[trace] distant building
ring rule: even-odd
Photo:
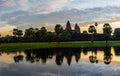
[[[71,25],[69,21],[69,19],[66,25],[66,30],[70,32],[71,34],[72,32]]]
[[[80,29],[78,25],[79,24],[75,24],[74,30],[72,30],[71,25],[69,19],[66,25],[66,30],[70,32],[72,34],[70,35],[76,34],[80,34]]]

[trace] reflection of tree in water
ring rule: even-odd
[[[30,50],[20,51],[22,52],[18,51],[14,52],[16,51],[2,52],[0,52],[2,56],[3,53],[6,53],[7,55],[12,54],[15,56],[13,58],[15,62],[18,62],[23,61],[23,60],[25,56],[25,60],[31,62],[32,63],[37,62],[46,63],[48,59],[52,59],[54,55],[55,57],[55,61],[57,65],[62,65],[64,57],[66,58],[68,66],[69,64],[70,66],[72,59],[73,55],[74,56],[77,63],[80,59],[81,52],[81,48],[76,48],[78,49],[74,48],[58,48],[54,49],[56,48],[52,49],[53,48],[49,49],[38,49]],[[25,55],[24,57],[21,53],[24,53]]]
[[[17,51],[19,52],[11,52],[16,55],[13,57],[14,61],[18,63],[18,62],[23,61],[24,56],[21,54],[21,51]],[[7,54],[10,54],[10,52],[7,52]]]
[[[25,52],[26,56],[26,60],[31,62],[31,63],[35,62],[39,62],[41,60],[42,63],[46,63],[47,61],[47,59],[52,59],[53,55],[53,52],[48,49],[37,49],[33,50],[27,50],[29,51],[26,50]]]
[[[110,64],[112,59],[112,55],[113,56],[111,52],[111,48],[107,46],[106,46],[104,50],[104,59],[103,59],[105,64]]]
[[[97,56],[97,49],[96,48],[92,48],[91,50],[92,54],[93,55],[89,56],[89,59],[91,63],[98,63]]]
[[[28,61],[32,63],[37,62],[45,63],[48,61],[46,60],[53,59],[53,55],[55,58],[55,60],[54,60],[57,65],[62,65],[64,60],[64,56],[66,58],[67,62],[67,63],[70,67],[72,61],[72,57],[75,57],[75,61],[78,63],[81,57],[81,53],[82,51],[84,55],[87,55],[88,51],[91,49],[91,56],[89,56],[89,59],[91,63],[98,63],[97,56],[97,51],[98,49],[102,51],[103,49],[104,51],[104,57],[103,59],[105,64],[110,64],[112,59],[112,55],[110,50],[111,48],[107,46],[105,48],[101,48],[100,46],[100,48],[96,47],[98,48],[93,47],[95,48],[90,49],[92,48],[57,48],[55,49],[56,48],[52,49],[53,48],[49,49],[43,49],[27,50],[23,51],[22,50],[22,54],[24,52],[26,61]],[[5,53],[8,54],[12,54],[10,53],[14,54],[14,57],[13,58],[15,62],[18,62],[23,61],[24,56],[23,55],[22,56],[20,52],[9,52],[11,51],[7,52],[2,52],[1,50],[0,54],[1,52],[1,55]]]
[[[22,61],[24,56],[22,55],[17,55],[15,56],[14,57],[14,61],[17,62]]]
[[[26,51],[28,50],[25,51],[26,56],[26,60],[31,62],[32,63],[36,60],[34,59],[35,57],[31,50]]]
[[[55,61],[57,65],[62,65],[64,56],[63,53],[64,55],[63,51],[58,50],[56,53],[56,60]]]
[[[83,50],[84,55],[87,55],[88,51],[88,47],[85,47],[81,50]]]

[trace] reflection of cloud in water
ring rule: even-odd
[[[7,64],[3,62],[0,62],[0,68],[7,67]]]
[[[41,76],[62,76],[62,75],[51,73],[39,73],[36,75]]]
[[[100,62],[97,64],[92,64],[82,60],[82,61],[77,64],[74,64],[74,63],[69,67],[68,67],[64,65],[60,66],[62,67],[51,65],[44,65],[44,66],[40,64],[30,64],[28,65],[23,63],[11,64],[7,67],[2,67],[0,70],[0,76],[9,76],[7,75],[12,76],[119,76],[120,67],[118,65],[114,64],[109,65],[105,65],[101,62]]]

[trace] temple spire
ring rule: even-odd
[[[78,25],[79,24],[75,24],[75,33],[80,34],[80,29]]]
[[[70,32],[71,34],[72,32],[71,25],[69,20],[68,19],[66,26],[66,30]]]

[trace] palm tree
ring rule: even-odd
[[[18,29],[14,28],[13,30],[13,34],[16,38],[18,31]]]
[[[96,21],[94,25],[96,26],[96,32],[97,34],[97,29],[98,23]]]
[[[23,34],[22,30],[18,30],[17,34],[19,38],[20,37],[22,36],[20,35],[24,35]]]
[[[106,45],[107,43],[107,42],[110,36],[111,36],[112,30],[111,26],[107,23],[106,22],[103,26],[103,33],[105,34],[106,38]]]
[[[54,29],[56,34],[58,35],[63,31],[63,27],[59,24],[56,24],[55,29]]]
[[[69,40],[71,39],[71,35],[69,31],[68,30],[64,30],[63,32],[59,34],[59,36],[60,40],[64,41]]]
[[[46,35],[46,40],[48,41],[52,41],[54,36],[55,35],[51,32],[47,32]]]
[[[34,40],[35,36],[35,33],[34,28],[30,28],[25,30],[25,34],[24,37],[28,40]]]
[[[93,43],[94,38],[94,34],[96,31],[95,26],[91,25],[91,27],[90,25],[88,29],[89,33],[93,33],[92,34],[91,42]]]

